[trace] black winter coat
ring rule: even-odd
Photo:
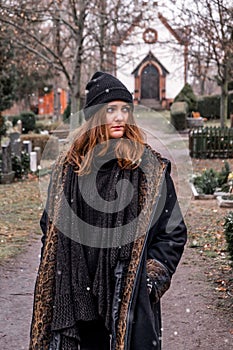
[[[157,156],[153,154],[146,157],[146,166],[150,175],[147,179],[146,187],[152,190],[144,210],[144,218],[139,222],[138,237],[135,241],[127,274],[123,281],[124,262],[119,262],[115,268],[116,286],[113,300],[112,317],[113,321],[112,344],[111,350],[161,350],[161,322],[160,299],[169,287],[173,275],[182,255],[187,238],[187,230],[179,206],[174,186],[170,174],[171,167],[169,161],[163,159],[158,162]],[[32,325],[30,350],[45,350],[46,346],[38,346],[38,336],[36,320],[40,310],[36,304],[43,305],[43,272],[44,268],[42,265],[38,278],[35,294],[34,315]],[[48,327],[46,324],[40,335],[41,344],[47,344],[45,340],[48,335]],[[42,231],[45,233],[49,224],[47,216],[43,214],[41,221]],[[51,241],[55,234],[51,231],[51,236],[47,240],[47,245]],[[46,252],[42,251],[45,262],[47,253],[51,255],[46,247]],[[148,293],[148,281],[151,282],[152,290]],[[48,308],[48,303],[45,295],[44,306]],[[123,297],[119,299],[123,289]]]

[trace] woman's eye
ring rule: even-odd
[[[113,113],[114,109],[115,108],[109,107],[107,109],[107,113]]]
[[[129,113],[130,111],[130,107],[125,107],[121,110],[125,113]]]

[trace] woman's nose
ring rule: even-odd
[[[122,120],[123,120],[124,117],[122,112],[119,108],[119,110],[117,110],[115,116],[115,120],[119,120],[117,121]]]

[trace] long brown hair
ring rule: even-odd
[[[75,132],[73,136],[74,140],[66,156],[66,161],[74,166],[78,175],[82,175],[90,173],[94,150],[97,145],[101,145],[100,150],[96,156],[104,156],[109,148],[110,142],[105,118],[106,112],[106,105],[98,111],[86,122],[79,128]],[[119,166],[124,169],[129,168],[133,169],[139,166],[143,151],[144,151],[145,137],[143,132],[136,125],[132,111],[130,109],[128,121],[125,127],[124,137],[119,139],[115,146],[115,155],[118,160]]]

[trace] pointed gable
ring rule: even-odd
[[[146,56],[137,66],[132,72],[131,74],[135,74],[134,75],[136,78],[138,75],[138,73],[141,67],[144,66],[145,63],[153,62],[158,66],[160,67],[162,71],[162,74],[165,78],[167,74],[169,74],[168,70],[164,67],[160,61],[155,57],[151,51],[149,51],[149,52]]]

